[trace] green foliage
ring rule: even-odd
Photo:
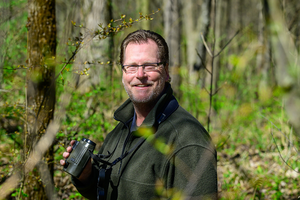
[[[16,191],[11,194],[12,197],[18,197],[19,195],[23,196],[20,198],[22,199],[22,197],[29,197],[28,196],[28,194],[24,193],[24,191],[19,188],[17,188]]]
[[[74,193],[76,194],[71,194],[69,197],[69,199],[76,199],[78,197],[82,197],[82,195],[78,192]]]
[[[298,174],[291,169],[298,171],[300,167],[297,151],[299,139],[294,136],[287,117],[284,112],[282,89],[278,87],[268,78],[265,85],[262,81],[266,78],[256,70],[256,55],[258,50],[255,44],[256,36],[248,28],[241,36],[234,40],[230,48],[234,49],[240,46],[241,51],[231,51],[229,55],[226,48],[221,55],[221,65],[219,81],[220,90],[214,95],[212,104],[213,114],[210,134],[217,147],[220,189],[221,199],[258,199],[260,194],[260,199],[285,199],[300,196]],[[55,177],[57,192],[62,191],[71,195],[67,199],[79,199],[83,198],[74,188],[70,189],[70,181],[58,163],[70,140],[74,139],[79,140],[84,137],[91,139],[100,145],[106,136],[115,126],[117,122],[113,118],[113,112],[127,97],[122,87],[118,69],[114,68],[114,77],[103,76],[100,83],[84,92],[70,84],[72,76],[77,75],[89,79],[90,70],[94,69],[100,66],[106,69],[116,64],[111,61],[84,61],[83,65],[90,65],[80,70],[75,68],[73,64],[76,51],[89,42],[85,43],[86,37],[80,35],[73,39],[69,39],[66,59],[57,56],[57,72],[59,76],[57,80],[57,101],[56,112],[60,111],[59,103],[64,100],[61,98],[65,92],[71,92],[71,99],[67,109],[67,114],[56,137],[54,161],[56,166]],[[1,52],[4,56],[3,67],[3,79],[1,83],[0,100],[0,123],[9,123],[13,121],[19,121],[15,131],[9,132],[5,129],[0,129],[0,164],[1,168],[0,181],[4,182],[21,162],[23,153],[18,145],[22,144],[22,135],[25,131],[24,124],[26,115],[25,108],[26,97],[24,88],[26,76],[26,34],[27,12],[21,12],[8,21],[0,24],[0,30],[7,30]],[[209,85],[204,88],[199,85],[191,85],[188,81],[188,71],[182,65],[181,74],[183,82],[180,88],[183,95],[180,101],[181,105],[197,118],[205,127],[207,124],[207,115],[210,104],[208,91]],[[150,15],[139,14],[137,21],[121,14],[120,19],[111,21],[107,26],[99,23],[99,29],[92,33],[92,37],[104,39],[143,19],[151,20]],[[154,143],[161,152],[168,153],[169,149],[164,145],[163,141],[158,140]],[[26,196],[22,189],[18,188],[10,196]],[[11,1],[11,5],[22,6],[26,5],[25,1]],[[73,22],[74,27],[85,28],[82,24]],[[212,43],[212,32],[206,43]],[[0,7],[7,6],[0,3]],[[226,39],[225,35],[221,40]]]
[[[66,121],[63,122],[63,127],[62,132],[66,133],[64,136],[68,137],[68,140],[84,137],[91,137],[96,139],[99,141],[103,141],[104,136],[112,128],[115,123],[109,123],[107,118],[105,118],[105,113],[110,112],[109,107],[113,104],[108,104],[108,103],[113,103],[114,99],[110,99],[113,95],[111,90],[103,90],[105,91],[98,90],[94,90],[83,95],[79,92],[75,92],[73,95],[73,99],[68,108],[68,112],[67,116]],[[63,136],[62,133],[57,135],[57,137]],[[90,109],[88,106],[88,101],[90,105]],[[110,102],[107,101],[111,100]]]

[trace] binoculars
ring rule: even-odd
[[[90,140],[85,138],[83,138],[80,142],[76,141],[72,148],[72,151],[68,158],[66,160],[63,170],[73,176],[77,178],[80,176],[83,170],[90,159],[91,158],[91,154],[94,151],[96,144]]]

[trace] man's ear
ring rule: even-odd
[[[164,68],[166,73],[166,78],[165,82],[170,82],[171,79],[169,73],[169,65],[167,62]]]

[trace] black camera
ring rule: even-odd
[[[72,148],[72,151],[68,158],[67,157],[66,162],[63,169],[66,172],[77,178],[80,176],[83,170],[90,159],[91,157],[91,152],[92,154],[94,150],[96,145],[95,143],[88,139],[83,138],[80,142],[76,141]]]

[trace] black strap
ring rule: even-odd
[[[101,158],[106,158],[111,156],[112,154],[110,153],[106,156],[100,154],[96,155],[92,154],[92,152],[90,152],[91,156],[96,163],[97,161],[98,167],[100,163],[104,163],[102,167],[99,171],[98,181],[97,188],[97,200],[105,200],[107,194],[106,194],[109,182],[110,175],[112,170],[112,167],[122,160],[127,156],[140,147],[146,139],[147,138],[141,137],[138,141],[130,150],[126,152],[116,159],[111,163],[104,160]],[[167,105],[164,110],[159,116],[157,122],[157,126],[160,124],[170,116],[179,106],[178,102],[177,101],[173,95],[172,98]],[[120,137],[115,148],[113,152],[114,152],[120,140]],[[106,167],[109,166],[108,168]]]
[[[106,200],[107,195],[106,193],[108,189],[109,182],[112,169],[113,168],[107,169],[105,164],[99,171],[97,187],[97,200]]]
[[[126,157],[128,155],[138,148],[138,147],[142,145],[142,143],[147,139],[143,137],[141,137],[138,141],[129,151],[125,152],[122,156],[118,157],[115,161],[112,162],[110,168]]]
[[[172,96],[172,98],[169,102],[165,109],[160,115],[160,116],[157,121],[158,123],[158,125],[162,123],[165,120],[175,111],[176,111],[179,106],[178,102],[174,96]]]
[[[94,154],[90,151],[89,150],[90,155],[94,162],[96,162],[98,166],[101,162],[102,163],[106,165],[111,165],[111,163],[106,161],[102,159],[104,157],[100,157],[103,155],[101,154],[95,154],[97,155]]]

